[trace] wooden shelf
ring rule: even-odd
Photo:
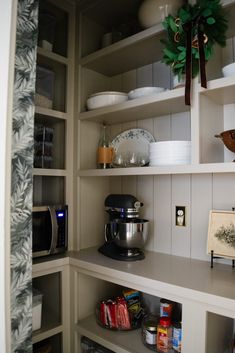
[[[46,58],[48,58],[56,62],[66,65],[68,65],[68,58],[65,57],[55,53],[51,51],[49,51],[43,48],[39,47],[37,49],[37,53],[42,56]]]
[[[180,88],[178,89],[162,92],[158,94],[127,101],[123,103],[110,106],[90,111],[80,113],[79,119],[100,122],[104,122],[108,124],[118,123],[136,120],[140,119],[144,119],[167,115],[182,112],[189,111],[189,107],[184,104],[184,88]]]
[[[79,252],[69,252],[70,261],[70,265],[75,266],[79,272],[107,281],[132,288],[160,297],[165,297],[183,304],[184,300],[195,299],[199,302],[210,305],[212,303],[231,312],[231,317],[235,317],[235,313],[234,302],[235,298],[234,283],[234,269],[230,265],[216,264],[212,270],[209,262],[149,251],[145,251],[145,259],[141,261],[131,262],[118,261],[109,258],[99,253],[97,247],[80,250]]]
[[[96,169],[78,170],[78,176],[82,177],[115,176],[119,176],[150,175],[177,174],[192,174],[199,173],[197,174],[206,173],[228,173],[235,172],[235,163],[220,163],[192,165],[180,165],[170,166],[148,167],[119,168],[105,169]]]
[[[96,322],[95,316],[93,315],[79,321],[76,326],[76,329],[79,334],[87,337],[92,340],[113,351],[119,353],[148,353],[151,351],[143,345],[141,338],[141,329],[126,332],[120,331],[114,331],[108,330],[99,326]],[[172,349],[169,353],[173,353]]]
[[[59,111],[51,109],[49,109],[42,107],[36,106],[35,109],[35,113],[38,114],[46,116],[53,117],[59,119],[67,120],[67,113],[66,113]]]
[[[222,105],[227,104],[231,104],[235,103],[235,76],[230,76],[232,77],[226,77],[214,80],[208,82],[208,88],[206,89],[199,87],[199,93],[208,97],[216,103]]]
[[[67,171],[62,169],[48,169],[38,168],[34,168],[33,171],[33,175],[36,176],[59,176],[63,177],[67,176]]]
[[[138,33],[130,37],[126,38],[107,47],[99,50],[80,59],[80,65],[84,67],[101,73],[108,76],[112,76],[124,72],[131,70],[138,67],[143,66],[162,59],[162,45],[160,41],[165,35],[162,25],[157,25]]]
[[[45,328],[43,328],[34,332],[32,338],[33,344],[41,341],[48,338],[53,336],[55,335],[63,332],[63,326],[61,325],[56,326],[54,325],[49,325]]]
[[[47,257],[42,257],[34,259],[33,258],[32,277],[34,278],[47,274],[56,272],[60,271],[62,267],[69,264],[69,259],[67,253],[63,253],[65,254],[52,255]]]

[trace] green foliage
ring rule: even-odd
[[[221,46],[225,46],[226,42],[227,19],[225,17],[224,11],[220,3],[220,0],[197,0],[194,5],[188,4],[182,6],[178,11],[176,18],[170,15],[165,18],[163,25],[167,33],[167,40],[162,41],[165,45],[163,52],[163,62],[168,65],[172,66],[173,72],[180,77],[180,76],[186,72],[186,33],[188,29],[187,26],[191,23],[192,29],[192,40],[197,40],[199,30],[204,34],[207,39],[204,44],[205,61],[208,61],[213,54],[213,47],[215,43],[219,44]],[[199,71],[199,52],[198,48],[192,47],[192,78],[196,77]]]

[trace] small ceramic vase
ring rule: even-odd
[[[181,6],[182,2],[181,0],[144,0],[141,5],[139,9],[138,16],[140,24],[143,28],[148,28],[154,25],[159,24],[170,14],[174,16],[175,16],[179,7]]]

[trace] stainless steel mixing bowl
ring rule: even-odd
[[[144,219],[138,219],[128,222],[120,219],[116,219],[106,224],[105,230],[105,235],[106,241],[110,240],[115,242],[114,243],[118,246],[126,249],[137,248],[142,249],[146,243],[148,237],[148,233],[149,221]]]

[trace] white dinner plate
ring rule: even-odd
[[[111,143],[111,145],[114,149],[116,156],[125,156],[128,154],[137,156],[146,161],[145,164],[149,162],[149,144],[155,141],[154,137],[147,131],[143,129],[131,129],[123,132],[116,136]]]

